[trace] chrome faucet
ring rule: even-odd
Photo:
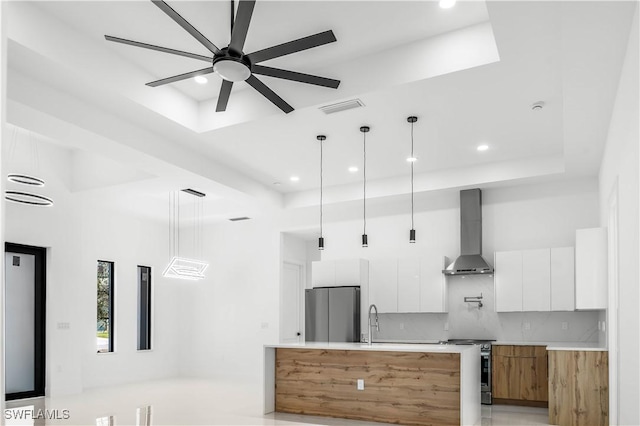
[[[373,308],[375,311],[375,323],[376,331],[380,331],[378,315],[378,311],[376,306],[375,304],[371,304],[369,308],[368,315],[368,345],[371,346],[372,344],[372,333],[371,312]]]

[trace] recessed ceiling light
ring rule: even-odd
[[[358,167],[354,166],[352,166],[348,168],[348,171],[352,173],[356,173],[359,170]]]
[[[415,157],[409,157],[405,160],[408,162],[416,162],[417,160],[417,158]]]
[[[209,81],[208,80],[206,77],[202,76],[197,76],[195,77],[194,78],[195,82],[199,84],[205,84]]]
[[[444,9],[448,9],[453,7],[456,3],[456,0],[440,0],[439,3],[440,8]]]
[[[481,144],[483,145],[479,145],[477,148],[478,151],[485,151],[489,149],[489,146],[485,144]]]
[[[291,176],[290,179],[290,181],[295,182],[299,181],[301,179],[297,176]]]

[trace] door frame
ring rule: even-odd
[[[304,291],[306,288],[306,267],[304,263],[293,260],[282,260],[281,271],[280,300],[280,313],[279,336],[279,342],[282,337],[282,331],[284,320],[284,310],[283,306],[284,292],[284,269],[287,264],[297,267],[299,271],[299,283],[298,306],[298,322],[300,335],[298,337],[299,342],[304,342],[305,337],[304,333],[305,329],[304,321],[305,317]]]
[[[35,259],[35,299],[34,362],[34,391],[19,392],[4,395],[6,401],[12,400],[45,396],[46,338],[46,248],[5,242],[5,253],[10,252],[30,255],[34,255]],[[6,279],[6,276],[1,279]]]

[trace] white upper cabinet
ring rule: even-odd
[[[605,227],[576,230],[575,269],[575,291],[576,309],[607,309],[607,231]]]
[[[335,261],[335,286],[349,286],[360,285],[361,281],[363,262],[362,264],[362,259],[341,259]]]
[[[574,247],[562,247],[517,251],[495,252],[495,270],[494,279],[496,312],[537,311],[541,312],[552,311],[574,311]]]
[[[375,304],[379,313],[398,313],[398,259],[376,259],[370,261],[369,278],[369,304]]]
[[[537,249],[535,250],[526,250],[522,251],[522,311],[550,311],[551,289],[550,249]]]
[[[312,261],[312,287],[326,287],[335,286],[336,279],[335,268],[335,261]]]
[[[420,304],[421,300],[420,296],[421,288],[420,260],[416,258],[404,258],[398,260],[398,312],[421,312]]]
[[[312,261],[312,287],[318,287],[351,286],[362,286],[368,276],[368,261],[361,259],[339,259],[341,260]]]
[[[523,310],[522,251],[507,251],[505,252],[495,252],[494,265],[495,271],[494,276],[495,298],[495,306],[496,312],[517,312]]]
[[[419,297],[420,303],[420,312],[443,313],[448,311],[448,302],[447,295],[446,278],[442,271],[449,263],[447,257],[437,256],[426,256],[420,260],[420,293]]]
[[[575,289],[574,266],[574,247],[563,247],[561,248],[552,248],[550,253],[551,267],[551,311],[571,311],[575,310]]]

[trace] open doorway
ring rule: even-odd
[[[42,248],[11,243],[5,243],[5,281],[6,285],[5,300],[5,388],[6,400],[11,400],[44,396],[45,390],[45,331],[46,249]]]

